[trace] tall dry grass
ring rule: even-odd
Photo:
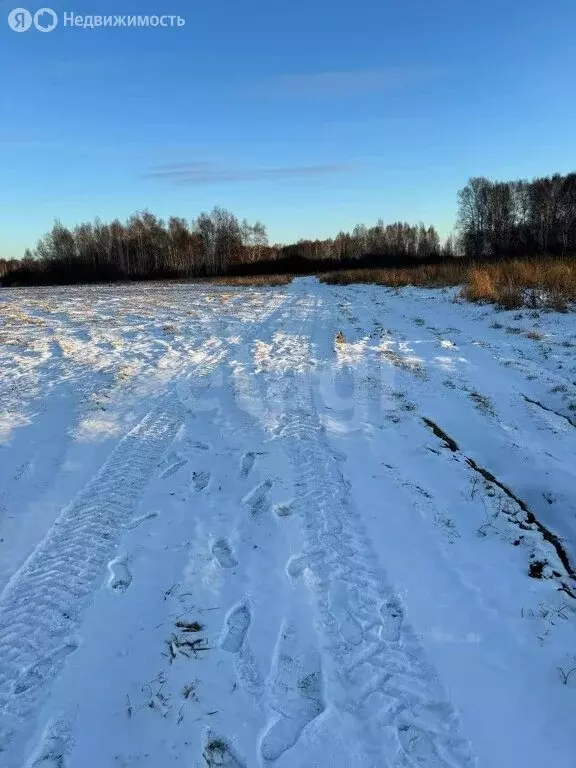
[[[289,284],[292,280],[293,276],[289,274],[263,274],[260,275],[224,276],[220,277],[206,278],[202,281],[231,286],[280,286]]]
[[[393,287],[419,286],[440,287],[454,286],[463,283],[469,270],[464,264],[447,262],[436,264],[425,264],[406,267],[369,269],[345,270],[330,272],[320,276],[320,281],[332,284],[373,283]]]
[[[399,268],[368,269],[350,270],[327,273],[319,278],[324,282],[334,284],[373,283],[397,288],[408,286],[435,287],[462,286],[460,297],[472,302],[492,303],[508,310],[525,306],[547,308],[565,312],[576,305],[576,259],[542,258],[539,259],[502,261],[491,263],[474,264],[459,262],[446,262],[432,265],[428,264]]]
[[[576,301],[576,261],[556,259],[532,259],[527,261],[519,260],[471,267],[468,279],[462,290],[462,297],[470,301],[492,303],[507,309],[513,309],[525,306],[536,307],[546,307],[560,311],[567,311]]]

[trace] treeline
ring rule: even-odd
[[[21,261],[15,259],[9,260],[4,259],[0,257],[0,278],[2,278],[10,272],[19,269],[21,266]]]
[[[132,215],[125,223],[118,221],[85,223],[70,229],[57,220],[50,232],[18,262],[0,261],[0,278],[4,284],[63,283],[277,273],[297,274],[362,267],[380,268],[432,264],[460,259],[474,261],[541,256],[576,256],[576,172],[565,176],[555,175],[530,181],[494,182],[484,178],[474,178],[459,192],[456,231],[442,245],[435,227],[403,223],[385,224],[381,219],[373,226],[358,225],[350,232],[341,231],[335,237],[321,240],[303,240],[287,245],[270,245],[265,225],[240,221],[231,212],[217,207],[191,221],[176,217],[163,221],[147,211]]]
[[[557,174],[550,177],[537,178],[531,181],[494,182],[484,178],[473,178],[458,194],[458,215],[457,224],[461,250],[464,255],[477,260],[507,257],[531,257],[536,255],[563,256],[572,256],[576,254],[576,172],[564,176]]]
[[[415,260],[437,259],[448,254],[450,243],[442,249],[438,233],[433,227],[413,226],[402,223],[386,225],[380,220],[374,227],[358,226],[350,233],[340,232],[334,239],[301,241],[287,246],[269,245],[266,227],[261,223],[240,222],[232,213],[217,207],[210,213],[203,213],[189,224],[184,219],[172,217],[166,222],[147,212],[133,214],[125,224],[117,220],[109,224],[98,221],[79,225],[70,230],[57,220],[51,231],[41,239],[33,251],[27,250],[23,259],[4,275],[4,284],[58,283],[173,278],[279,272],[303,273],[349,266],[353,263],[374,263],[380,266]]]
[[[70,230],[57,220],[51,231],[40,239],[35,249],[26,251],[17,271],[12,271],[4,280],[15,282],[21,278],[35,279],[39,282],[56,280],[64,282],[158,278],[219,275],[227,272],[231,265],[260,260],[269,250],[266,229],[260,222],[249,224],[246,220],[240,223],[232,213],[220,208],[216,208],[209,214],[203,213],[190,225],[182,218],[172,217],[166,222],[146,211],[132,215],[125,223],[115,220],[108,224],[97,220],[92,223],[83,223]]]
[[[452,239],[442,248],[437,230],[433,226],[427,227],[423,224],[413,226],[406,223],[397,223],[385,225],[380,219],[375,226],[358,225],[350,232],[339,232],[336,238],[316,241],[304,240],[281,248],[281,257],[292,259],[304,259],[312,261],[327,261],[349,263],[369,258],[377,261],[379,265],[384,266],[388,263],[430,259],[454,255]]]

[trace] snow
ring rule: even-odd
[[[574,767],[576,748],[576,554],[576,401],[576,316],[532,311],[502,312],[459,302],[454,291],[323,285],[309,277],[280,288],[232,288],[211,285],[160,284],[4,290],[0,295],[0,760],[2,768],[76,768],[188,766],[347,768]]]

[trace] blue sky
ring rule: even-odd
[[[146,207],[161,216],[179,215],[189,219],[218,203],[242,217],[264,220],[274,241],[329,235],[362,222],[405,220],[436,224],[444,236],[453,226],[458,188],[472,175],[511,178],[576,170],[576,3],[572,0],[482,0],[355,0],[229,0],[219,3],[147,0],[51,2],[58,14],[182,14],[188,23],[176,29],[80,29],[61,26],[47,35],[34,30],[16,35],[5,21],[15,2],[0,0],[3,21],[0,27],[0,256],[17,257],[50,227],[55,216],[70,225],[99,216],[105,220]]]

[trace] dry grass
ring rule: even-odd
[[[506,309],[513,309],[525,306],[532,307],[546,307],[559,311],[567,311],[572,303],[576,301],[576,261],[555,259],[536,259],[527,261],[518,260],[472,267],[469,278],[462,291],[462,296],[470,301],[494,303]]]
[[[411,286],[445,287],[458,285],[464,282],[469,270],[466,265],[455,263],[446,263],[431,265],[419,265],[412,267],[372,269],[345,270],[330,272],[320,276],[321,281],[328,283],[344,285],[354,283],[373,283],[397,288]]]
[[[469,301],[483,303],[492,303],[506,309],[514,309],[522,307],[547,308],[559,311],[567,311],[576,301],[576,259],[541,258],[539,259],[504,261],[474,265],[465,263],[452,262],[433,265],[416,265],[412,267],[350,270],[328,273],[320,277],[322,281],[333,284],[372,283],[398,288],[407,286],[442,287],[462,285],[461,297]]]
[[[294,276],[287,274],[272,274],[270,275],[228,276],[215,278],[211,281],[220,284],[232,286],[280,286],[289,284],[292,280]]]

